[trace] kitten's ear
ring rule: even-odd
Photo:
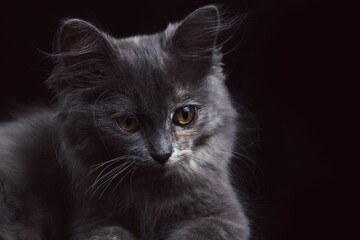
[[[216,47],[216,42],[217,36],[219,32],[220,20],[218,9],[215,5],[210,5],[198,9],[193,12],[189,15],[180,23],[175,32],[172,38],[172,45],[173,49],[178,56],[185,60],[204,59],[209,59],[211,58]]]
[[[110,36],[101,31],[93,25],[83,20],[77,19],[67,19],[62,22],[55,43],[55,54],[54,54],[57,63],[52,76],[47,81],[48,86],[52,89],[58,90],[69,86],[82,87],[86,87],[86,84],[98,79],[105,70],[105,68],[113,58],[112,46],[110,42]]]

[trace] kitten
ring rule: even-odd
[[[69,19],[62,23],[56,42],[55,64],[52,74],[46,82],[49,88],[56,92],[58,103],[56,107],[33,109],[26,116],[0,125],[0,239],[119,239],[123,240],[138,239],[197,239],[248,239],[250,234],[247,218],[231,185],[228,166],[235,139],[237,113],[233,107],[224,82],[225,78],[222,69],[219,35],[229,25],[220,18],[218,7],[206,6],[196,10],[180,22],[168,25],[165,31],[150,35],[116,39],[83,20]]]

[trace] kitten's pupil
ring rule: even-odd
[[[189,115],[189,107],[184,107],[182,110],[182,116],[184,120],[187,120]]]
[[[134,117],[132,116],[130,116],[125,119],[125,123],[127,126],[131,126],[134,120]]]

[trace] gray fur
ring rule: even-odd
[[[165,31],[151,35],[138,36],[122,39],[116,39],[83,20],[70,19],[63,22],[58,35],[54,54],[55,64],[52,75],[47,81],[49,88],[55,91],[58,98],[58,106],[53,110],[41,110],[43,115],[32,115],[0,127],[0,153],[0,169],[9,173],[0,174],[0,181],[6,178],[16,179],[20,185],[28,176],[21,172],[33,156],[8,153],[13,148],[21,148],[23,142],[14,140],[10,135],[16,135],[28,139],[27,134],[40,134],[30,146],[42,146],[40,139],[47,138],[52,145],[42,149],[53,149],[44,161],[53,163],[59,171],[63,171],[68,175],[56,174],[58,181],[70,179],[68,187],[72,192],[70,201],[74,203],[71,213],[71,225],[66,227],[69,239],[198,239],[233,239],[244,240],[249,238],[248,220],[231,185],[228,166],[235,139],[237,113],[232,105],[229,94],[225,86],[221,60],[221,44],[217,41],[219,33],[230,26],[222,21],[217,6],[206,6],[195,11],[181,22],[169,25]],[[174,124],[172,118],[175,110],[188,105],[196,106],[196,116],[190,124],[182,127]],[[115,120],[119,116],[135,115],[140,127],[136,132],[125,132],[118,127]],[[169,160],[163,165],[154,160],[153,155],[171,152]],[[47,200],[35,195],[30,197],[41,204]],[[39,229],[47,229],[47,224],[40,224]],[[0,227],[0,236],[6,232],[4,227]],[[4,196],[17,196],[5,192]],[[17,239],[7,235],[4,239]],[[52,215],[45,218],[51,222]],[[36,127],[31,123],[36,118]],[[0,219],[0,226],[6,220]],[[20,128],[12,126],[20,123]],[[30,212],[27,217],[35,216]],[[8,207],[7,212],[14,208]]]

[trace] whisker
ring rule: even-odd
[[[109,171],[99,178],[98,183],[99,184],[98,187],[100,187],[104,184],[112,177],[111,174],[119,170],[122,170],[120,169],[128,164],[128,162],[126,162],[122,164],[118,166],[117,166]],[[96,190],[95,191],[96,193]]]
[[[105,182],[109,182],[108,183],[104,189],[103,190],[100,196],[99,197],[100,200],[106,190],[110,185],[113,180],[120,174],[130,167],[133,163],[133,162],[131,163],[128,165],[120,169],[118,169],[118,172],[114,174],[111,178],[107,178],[109,179]],[[120,181],[121,183],[121,180]]]
[[[111,163],[111,166],[113,162],[117,162],[122,160],[127,159],[131,156],[127,155],[124,155],[124,156],[117,157],[109,160],[105,162],[100,162],[102,163],[95,164],[87,168],[88,170],[91,169],[86,176],[83,177],[81,181],[84,182],[85,182],[88,177],[96,171],[103,166]]]
[[[228,154],[233,157],[240,160],[241,161],[250,169],[252,168],[245,162],[247,161],[244,161],[244,158],[259,170],[262,175],[265,176],[260,166],[252,159],[244,154],[242,154],[238,152],[233,151],[232,153],[224,152],[226,151],[220,151],[223,153]]]
[[[132,179],[134,172],[139,168],[135,166],[132,167],[132,172],[130,176],[130,182],[129,180],[130,188],[129,186],[130,191],[131,199],[135,199],[134,198],[132,190]]]
[[[113,193],[118,186],[123,180],[131,171],[128,171],[120,180],[115,187],[113,191]],[[133,161],[129,166],[125,167],[127,168],[123,170],[125,170],[129,167],[133,165],[134,163]],[[117,176],[121,173],[124,171],[121,171],[121,172],[117,174]]]
[[[98,180],[104,171],[116,162],[115,160],[114,162],[113,162],[109,164],[100,172],[92,185],[92,186],[87,189],[86,194],[89,190],[93,190],[93,189],[98,182]]]
[[[104,162],[101,162],[90,166],[86,169],[88,170],[93,169],[90,171],[93,171],[106,164],[114,161],[126,159],[127,158],[131,156],[129,155],[122,155],[124,156],[120,156],[109,160]],[[96,168],[94,169],[91,168]]]

